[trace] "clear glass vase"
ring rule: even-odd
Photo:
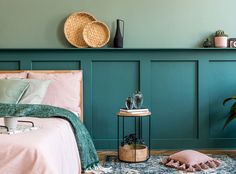
[[[133,109],[133,101],[132,97],[128,97],[125,101],[125,103],[126,109],[130,109],[128,110]]]
[[[135,91],[135,93],[133,95],[133,100],[134,108],[139,109],[142,107],[143,101],[143,94],[139,91]]]

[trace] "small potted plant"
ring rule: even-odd
[[[228,45],[228,35],[226,34],[225,33],[223,30],[217,30],[215,33],[214,41],[215,43],[215,47],[220,48],[226,48]]]
[[[124,137],[124,141],[122,142],[120,147],[119,150],[119,156],[120,160],[128,162],[140,162],[145,161],[148,157],[148,149],[146,145],[145,144],[143,139],[136,138],[135,134],[129,134],[129,135]]]

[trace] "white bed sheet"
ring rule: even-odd
[[[69,123],[65,120],[57,118],[28,118],[22,119],[20,120],[30,120],[34,122],[36,126],[40,126],[40,129],[32,131],[19,134],[9,135],[4,134],[0,134],[0,174],[80,174],[81,170],[80,159],[75,138],[71,127]],[[4,119],[0,118],[0,125],[3,125],[3,120]]]

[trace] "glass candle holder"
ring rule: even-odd
[[[133,95],[133,100],[134,108],[139,109],[142,107],[143,101],[143,95],[140,91],[136,91]]]
[[[128,110],[133,109],[133,101],[132,97],[128,97],[125,101],[125,103],[126,109],[130,109]]]

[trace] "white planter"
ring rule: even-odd
[[[214,38],[215,46],[215,47],[220,48],[224,48],[228,47],[228,37],[216,37]]]
[[[18,117],[4,117],[4,125],[8,127],[8,129],[13,130],[14,130],[18,127],[17,126]]]

